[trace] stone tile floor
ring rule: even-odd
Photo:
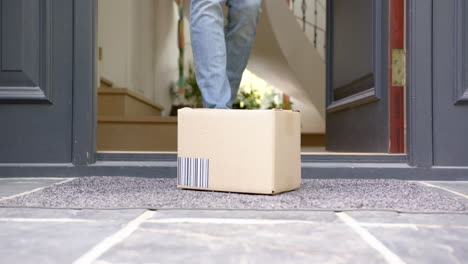
[[[336,212],[331,211],[201,210],[82,210],[15,208],[0,208],[0,263],[225,263],[468,263],[468,214],[405,214],[387,211],[358,211]],[[15,179],[0,178],[0,201],[40,190],[53,184],[61,183],[67,179],[27,178]],[[420,183],[447,193],[468,199],[468,182],[422,182]]]

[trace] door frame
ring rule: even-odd
[[[72,164],[76,166],[85,166],[95,163],[96,146],[97,108],[96,102],[97,100],[96,69],[97,29],[97,0],[74,0],[74,47],[73,60],[74,62],[73,73],[73,143]]]
[[[408,99],[406,103],[408,124],[407,135],[407,155],[302,155],[302,178],[390,178],[410,180],[468,180],[468,167],[435,167],[433,162],[432,99],[432,88],[433,52],[432,48],[433,38],[432,24],[433,14],[433,0],[407,0],[407,22],[408,76],[406,93]],[[0,177],[16,176],[33,177],[41,176],[54,177],[95,176],[103,175],[157,177],[176,177],[176,154],[96,154],[96,85],[95,61],[96,51],[96,0],[74,0],[74,51],[73,55],[74,65],[73,98],[73,139],[72,162],[65,164],[12,164],[0,165]]]

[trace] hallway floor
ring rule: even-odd
[[[71,204],[74,199],[83,205],[90,201],[84,198],[103,191],[116,190],[115,186],[93,189],[91,185],[82,187],[93,182],[82,179],[32,178],[0,178],[0,254],[2,263],[464,263],[468,258],[468,188],[468,182],[419,182],[379,181],[370,186],[376,189],[361,187],[361,196],[357,195],[340,206],[349,207],[342,210],[333,207],[341,199],[338,192],[348,192],[359,184],[369,186],[370,182],[360,180],[343,182],[353,186],[349,189],[343,188],[339,180],[328,182],[311,180],[305,181],[303,190],[313,190],[320,195],[300,196],[300,199],[293,199],[294,192],[272,197],[284,201],[272,203],[280,208],[254,208],[267,201],[262,196],[250,195],[236,197],[234,209],[224,209],[219,206],[208,209],[187,201],[186,208],[176,202],[179,197],[174,197],[173,207],[158,208],[153,205],[140,208],[133,207],[128,209],[105,207],[110,201],[98,203],[88,209],[66,209],[62,202],[67,201]],[[72,186],[80,188],[58,204],[51,203],[32,208],[34,199],[60,199],[68,194],[63,192],[55,196],[49,194],[67,190]],[[328,194],[333,204],[320,207],[320,203],[309,203],[309,208],[288,208],[286,203],[307,199],[323,202]],[[120,192],[132,192],[137,195],[135,186],[142,183],[124,177],[117,181],[121,186]],[[186,194],[223,195],[210,197],[226,202],[225,196],[238,196],[234,194],[184,191],[179,191]],[[148,189],[140,187],[140,195],[151,200],[152,196],[147,194]],[[422,199],[409,203],[417,192]],[[172,184],[172,179],[166,179],[164,184]],[[388,207],[380,209],[372,207],[383,205]],[[386,199],[385,203],[378,203],[378,199]],[[361,197],[361,205],[354,204]],[[380,188],[389,188],[383,194]],[[114,199],[126,197],[117,195]],[[8,203],[16,200],[16,205]]]

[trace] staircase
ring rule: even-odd
[[[177,151],[177,119],[174,117],[162,117],[161,113],[163,109],[161,106],[154,104],[150,101],[142,96],[126,88],[114,88],[112,82],[102,79],[100,88],[98,89],[97,146],[97,151],[123,151],[127,152],[132,151]]]
[[[263,12],[258,27],[257,37],[248,66],[249,70],[269,83],[300,102],[295,104],[302,112],[303,128],[310,133],[325,133],[325,105],[326,91],[325,87],[326,67],[323,57],[323,52],[308,36],[308,31],[304,32],[304,27],[299,23],[298,18],[291,10],[286,1],[272,0],[263,1]],[[319,9],[322,14],[325,9]],[[312,1],[307,0],[306,4]],[[296,4],[300,1],[296,0]]]

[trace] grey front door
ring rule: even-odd
[[[468,2],[464,0],[434,0],[433,27],[433,52],[434,56],[433,63],[433,131],[434,165],[439,166],[468,166],[468,16]]]
[[[0,159],[0,163],[71,163],[72,143],[72,95],[73,71],[73,0],[0,0]]]
[[[328,0],[328,30],[327,89],[326,146],[328,151],[349,152],[389,152],[389,147],[388,80],[387,64],[388,60],[387,48],[388,44],[388,8],[389,2],[385,0]]]

